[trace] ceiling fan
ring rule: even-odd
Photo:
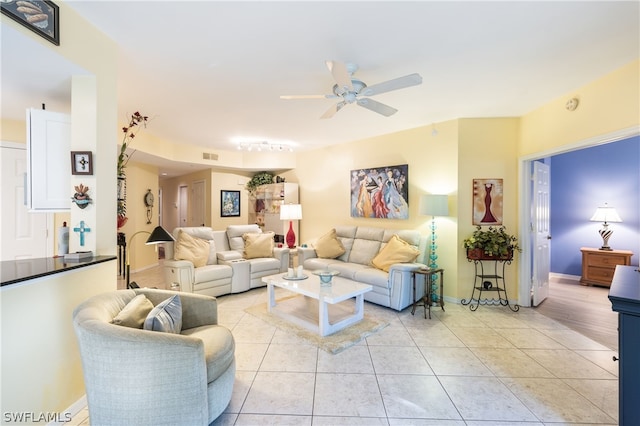
[[[283,99],[341,99],[338,103],[332,106],[320,118],[331,118],[341,109],[348,104],[355,103],[360,106],[388,117],[397,112],[397,109],[369,98],[371,96],[387,92],[417,85],[422,84],[422,77],[417,73],[379,83],[368,87],[364,82],[353,77],[353,74],[358,70],[358,66],[355,64],[329,60],[326,64],[336,83],[333,87],[333,94],[319,95],[284,95],[279,97]]]

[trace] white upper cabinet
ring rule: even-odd
[[[71,131],[71,119],[70,115],[35,109],[27,109],[27,116],[27,188],[26,205],[32,211],[70,211],[72,191],[70,193],[71,169],[70,163]]]

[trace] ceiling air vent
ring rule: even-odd
[[[203,159],[208,160],[213,160],[217,161],[218,159],[218,155],[213,153],[209,153],[203,152]]]

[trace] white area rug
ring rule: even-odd
[[[304,328],[289,322],[268,312],[266,303],[261,303],[245,309],[245,312],[257,317],[274,326],[284,331],[293,333],[299,337],[304,339],[324,350],[332,354],[336,354],[363,340],[365,338],[385,328],[389,323],[385,321],[378,320],[365,312],[363,320],[342,330],[328,336],[322,337]]]

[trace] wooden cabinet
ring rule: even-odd
[[[640,274],[637,267],[627,266],[617,266],[609,294],[613,311],[619,312],[619,354],[618,358],[619,366],[619,414],[618,421],[620,425],[640,425],[640,410],[638,410],[638,395],[640,395],[640,342],[640,296]]]
[[[298,183],[278,183],[262,185],[257,188],[250,198],[250,209],[248,213],[248,220],[250,224],[255,223],[262,227],[263,232],[273,231],[277,235],[285,236],[289,228],[289,221],[284,221],[280,220],[280,206],[283,204],[298,204]],[[298,221],[293,221],[292,226],[297,237],[299,234]]]
[[[582,285],[596,285],[610,287],[614,272],[617,265],[630,265],[630,259],[633,254],[631,251],[623,250],[601,250],[594,248],[589,248],[581,247],[582,257],[582,276],[580,281]]]

